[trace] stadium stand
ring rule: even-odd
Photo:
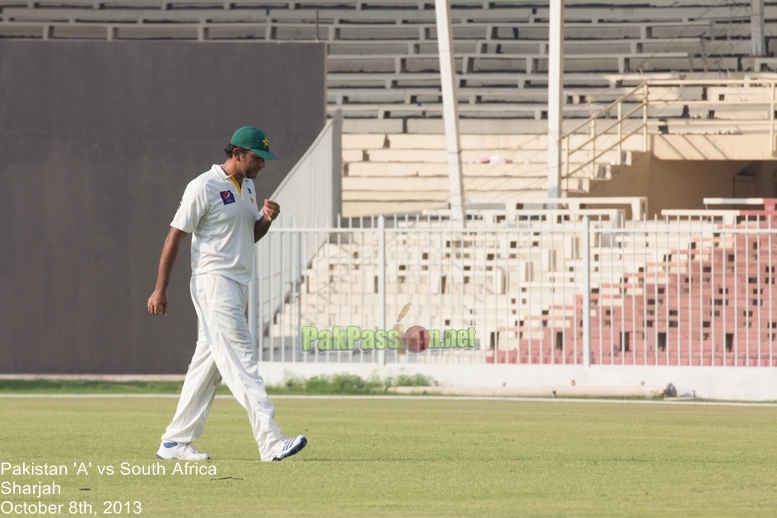
[[[590,294],[596,316],[592,320],[592,358],[595,363],[690,365],[771,366],[774,319],[764,302],[775,298],[771,261],[776,244],[770,235],[719,235],[674,243],[659,250],[660,261],[641,264],[637,271],[624,272],[617,282],[604,282]],[[563,363],[561,349],[571,350],[572,341],[567,330],[573,327],[572,318],[581,318],[582,299],[574,307],[562,306],[552,308],[533,325],[531,320],[516,328],[522,338],[515,350],[501,353],[499,361],[543,363],[524,354],[518,358],[518,349],[530,350],[531,338],[523,338],[531,329],[541,329],[535,347],[536,355],[543,355],[545,363]],[[775,220],[774,200],[766,200],[767,208],[761,211],[728,211],[738,222],[728,228],[766,228],[765,218]],[[563,335],[564,346],[560,347],[548,325],[555,320]],[[618,263],[620,257],[605,257],[604,262]],[[650,247],[656,244],[646,241],[630,245]],[[685,345],[667,349],[668,343]],[[732,348],[735,341],[741,345],[736,351]]]
[[[439,328],[475,325],[481,338],[477,351],[446,351],[414,358],[418,361],[462,361],[553,364],[582,363],[583,271],[580,236],[583,217],[589,218],[594,240],[591,258],[591,360],[594,364],[771,366],[776,325],[773,316],[775,239],[768,233],[747,234],[775,222],[775,200],[761,200],[762,210],[716,209],[690,214],[666,209],[663,220],[647,219],[665,208],[636,211],[617,202],[588,201],[591,206],[544,207],[547,170],[547,129],[548,3],[535,0],[490,1],[452,0],[451,5],[469,227],[483,230],[465,238],[445,234],[448,177],[441,117],[442,107],[433,1],[421,0],[214,1],[210,0],[0,0],[0,38],[231,41],[327,41],[327,110],[344,114],[342,215],[358,218],[358,228],[374,228],[376,214],[424,213],[421,219],[388,218],[394,231],[385,233],[387,314],[398,314],[406,302],[442,311],[420,315]],[[702,160],[717,152],[743,171],[752,160],[774,160],[776,59],[771,56],[751,56],[750,1],[629,0],[565,0],[564,106],[566,149],[583,149],[565,157],[564,195],[595,196],[646,157],[669,161]],[[327,327],[347,322],[374,327],[378,242],[374,232],[354,232],[330,237],[262,321],[261,350],[265,360],[296,354],[272,340],[297,333],[299,321]],[[777,0],[765,0],[765,33],[770,54],[777,43]],[[730,135],[754,136],[751,142],[721,140]]]
[[[422,218],[394,218],[391,232],[386,232],[386,315],[398,314],[407,302],[418,308],[417,320],[432,328],[476,328],[480,341],[476,351],[444,350],[421,356],[393,356],[391,361],[562,364],[583,364],[584,259],[580,237],[583,216],[590,218],[593,238],[590,261],[591,280],[590,305],[591,363],[609,365],[774,366],[777,329],[773,309],[777,299],[775,279],[777,240],[772,231],[777,221],[777,199],[749,199],[763,208],[675,211],[660,220],[626,219],[623,206],[641,206],[645,198],[611,200],[612,208],[578,209],[521,208],[473,211],[466,233],[456,233],[445,221],[445,214],[431,210]],[[298,323],[327,328],[347,322],[370,328],[374,323],[378,269],[377,233],[349,231],[328,240],[300,277],[298,298],[286,299],[265,332],[265,358],[271,359],[270,337],[296,336]],[[332,353],[340,361],[366,361],[348,351]],[[318,358],[299,356],[298,361],[333,361],[325,352]],[[517,200],[512,207],[527,207],[532,200]],[[721,200],[727,203],[749,203],[743,200]],[[351,222],[342,228],[364,228]],[[281,354],[276,340],[274,355]]]
[[[298,40],[321,40],[329,42],[328,75],[330,109],[343,108],[345,117],[415,117],[441,114],[434,3],[420,2],[310,0],[306,2],[132,1],[1,1],[0,37],[56,39],[79,38],[116,40],[127,39],[254,40],[275,41]],[[593,6],[586,2],[566,2],[565,86],[572,101],[568,117],[585,116],[584,109],[576,111],[574,104],[607,102],[611,82],[638,82],[654,73],[740,72],[768,67],[771,61],[750,59],[749,2],[649,1],[638,5],[622,0],[610,0]],[[548,2],[517,0],[510,2],[452,1],[452,20],[462,100],[461,117],[541,118],[547,67]],[[766,32],[773,35],[777,22],[767,16]],[[602,74],[625,77],[602,82]],[[776,4],[766,1],[768,12]]]
[[[433,3],[425,1],[310,0],[305,2],[154,1],[0,0],[0,38],[67,39],[233,41],[281,41],[317,40],[328,42],[327,98],[330,115],[339,109],[344,115],[343,216],[356,216],[379,212],[387,214],[445,207],[444,150],[439,136],[442,105]],[[728,110],[703,105],[712,99],[705,86],[689,85],[682,81],[746,78],[750,75],[768,76],[774,58],[750,56],[750,3],[652,0],[637,4],[623,0],[610,0],[596,4],[577,0],[565,2],[564,116],[568,123],[601,115],[608,105],[645,81],[678,80],[656,97],[676,104],[652,104],[647,108],[651,134],[693,131],[681,125],[699,116],[714,120],[746,117],[749,112],[742,105]],[[498,202],[508,195],[543,195],[547,106],[548,2],[517,0],[510,2],[452,1],[452,17],[465,167],[465,192],[470,200]],[[588,195],[594,187],[626,169],[647,149],[632,137],[613,158],[613,150],[599,157],[591,172],[581,172],[563,180],[563,191],[570,196]],[[768,46],[777,27],[777,2],[766,1],[766,28]],[[590,159],[580,154],[568,158],[573,170],[585,168]],[[404,145],[401,134],[417,134],[410,149]],[[762,118],[767,109],[762,105],[753,117]],[[722,128],[708,127],[700,132],[720,132]]]
[[[388,134],[356,135],[343,135],[343,160],[344,164],[343,193],[344,212],[346,216],[358,216],[379,213],[411,213],[430,208],[446,206],[448,194],[447,158],[443,135]],[[531,196],[537,198],[546,198],[547,160],[547,137],[543,135],[463,135],[461,141],[465,190],[470,200],[481,198],[489,202],[502,202],[507,198]],[[564,190],[573,193],[589,191],[592,183],[607,181],[608,174],[599,178],[572,178],[564,180]],[[625,164],[631,163],[641,151],[641,141],[635,136],[624,145]],[[603,161],[615,161],[617,152],[612,150],[599,159]]]

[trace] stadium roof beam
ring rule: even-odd
[[[437,39],[439,54],[443,108],[443,115],[448,162],[450,193],[451,221],[462,229],[465,225],[463,175],[461,161],[461,150],[459,128],[457,84],[455,78],[455,66],[453,50],[452,29],[450,10],[450,0],[435,0]]]
[[[549,31],[548,98],[548,168],[547,191],[548,198],[557,198],[561,196],[560,190],[562,118],[563,56],[564,11],[564,0],[550,0],[549,25]]]

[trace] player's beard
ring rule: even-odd
[[[261,166],[258,166],[254,169],[249,171],[246,175],[247,178],[251,179],[255,179],[258,175],[262,168]]]

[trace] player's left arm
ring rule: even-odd
[[[273,221],[277,218],[280,213],[280,206],[276,202],[266,199],[264,201],[262,218],[255,222],[254,231],[254,238],[255,242],[259,241],[268,231]]]

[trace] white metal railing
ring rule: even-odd
[[[481,363],[731,366],[777,366],[777,210],[766,211],[760,215],[734,216],[735,223],[723,222],[719,215],[632,221],[614,225],[602,216],[563,221],[531,217],[509,225],[473,222],[463,231],[433,217],[348,219],[336,227],[273,227],[265,240],[294,265],[295,274],[283,278],[270,303],[256,309],[259,322],[270,322],[255,339],[261,361],[388,363]],[[413,325],[441,332],[474,330],[475,343],[467,346],[431,348],[420,354],[387,348],[362,347],[357,339],[348,347],[347,329],[392,331],[398,323],[404,333]],[[304,349],[305,332],[326,330],[339,345]],[[261,279],[271,278],[278,264],[258,264]],[[307,264],[296,259],[311,255],[310,243],[321,243]],[[398,322],[406,305],[411,304],[408,313]]]
[[[318,227],[332,226],[341,209],[341,148],[342,116],[339,111],[325,126],[306,152],[270,197],[281,206],[281,214],[273,226],[294,225],[310,225]],[[296,251],[305,250],[302,255],[290,256],[285,253],[287,249],[283,246],[273,247],[267,245],[268,239],[261,240],[255,247],[255,263],[270,268],[254,269],[255,274],[249,290],[249,320],[253,336],[257,336],[269,323],[275,311],[271,306],[276,300],[282,300],[289,279],[299,276],[302,266],[308,262],[316,252],[324,239],[321,235],[310,234],[303,236],[295,236],[306,241],[297,246]],[[262,311],[262,318],[257,318],[256,310]]]
[[[777,150],[775,139],[775,114],[777,74],[754,74],[740,80],[648,80],[637,86],[576,126],[561,138],[564,155],[563,178],[584,174],[592,178],[599,176],[599,168],[623,164],[625,160],[624,146],[632,136],[640,135],[640,146],[631,145],[632,150],[637,148],[644,152],[650,151],[649,134],[681,130],[686,133],[695,131],[708,132],[715,127],[732,127],[770,134],[769,154],[773,156]]]

